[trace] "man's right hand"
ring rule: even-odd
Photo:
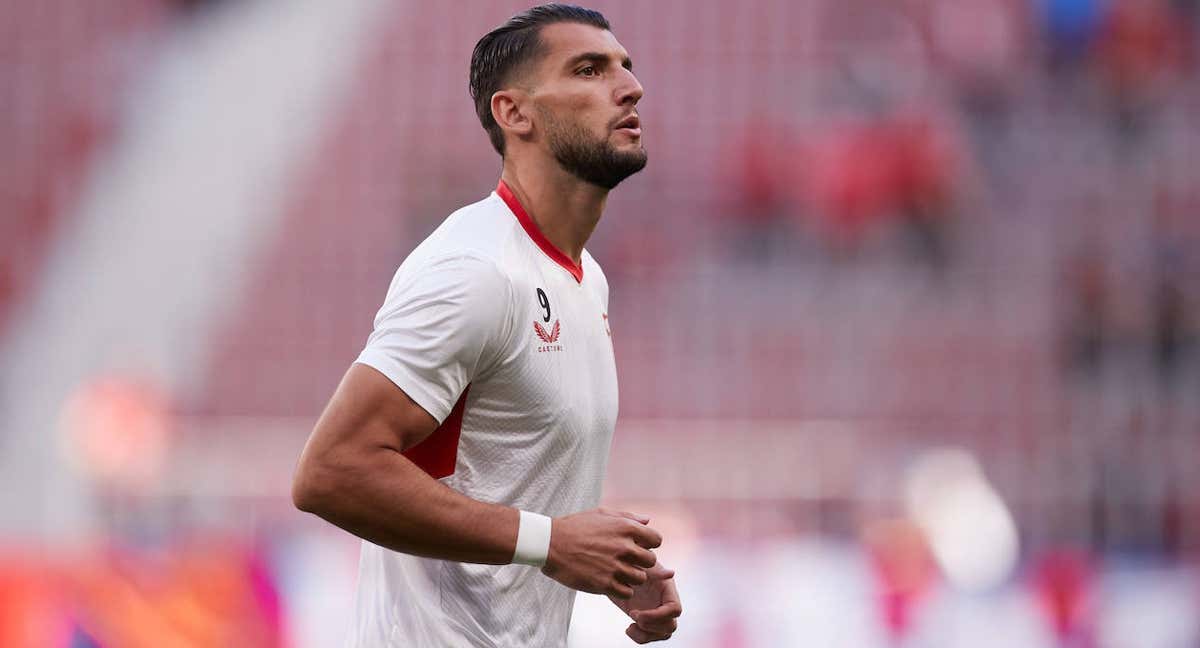
[[[648,525],[650,519],[635,514],[600,508],[553,519],[552,523],[551,540],[546,562],[542,569],[544,574],[570,588],[586,592],[627,599],[633,596],[633,588],[646,582],[646,570],[656,565],[656,555],[650,550],[661,546],[662,535]]]

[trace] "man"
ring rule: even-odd
[[[504,163],[496,193],[453,214],[405,260],[396,273],[365,348],[336,391],[303,451],[293,487],[294,504],[364,538],[352,646],[565,646],[575,590],[606,594],[635,621],[625,631],[638,644],[670,638],[681,610],[671,571],[659,564],[653,551],[663,539],[644,516],[596,509],[617,411],[616,375],[607,317],[608,287],[603,273],[583,247],[600,218],[609,190],[647,163],[636,106],[643,93],[627,54],[598,12],[564,5],[543,5],[519,14],[478,41],[471,60],[470,87],[479,118]]]

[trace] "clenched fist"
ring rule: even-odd
[[[621,599],[632,598],[635,587],[647,582],[646,570],[655,566],[657,559],[651,549],[661,546],[662,535],[648,525],[649,519],[635,514],[599,508],[554,519],[552,523],[551,541],[546,562],[542,569],[544,574],[570,588],[594,594],[602,594]]]

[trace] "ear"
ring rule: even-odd
[[[526,93],[518,89],[508,89],[495,92],[491,98],[491,109],[493,117],[502,130],[518,137],[527,137],[533,130],[533,123],[531,117]]]

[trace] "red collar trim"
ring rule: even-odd
[[[505,182],[501,179],[497,186],[496,191],[512,212],[528,235],[539,248],[549,257],[571,274],[581,284],[583,277],[583,269],[547,239]]]

